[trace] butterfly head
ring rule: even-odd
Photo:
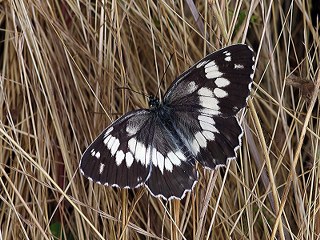
[[[148,97],[148,102],[149,106],[151,109],[155,109],[159,107],[160,106],[160,102],[158,98],[152,95]]]

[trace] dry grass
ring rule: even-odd
[[[208,1],[205,5],[201,0],[196,4],[192,1],[109,1],[103,5],[98,1],[14,1],[0,1],[0,58],[1,62],[0,83],[0,239],[227,239],[320,239],[319,189],[320,167],[319,80],[317,76],[319,61],[319,48],[318,23],[311,16],[311,3],[297,0],[285,1]],[[148,106],[143,95],[118,88],[126,86],[148,94],[156,93],[162,76],[165,82],[161,87],[162,94],[173,79],[196,61],[215,49],[237,42],[245,42],[255,49],[257,57],[254,88],[248,106],[241,118],[245,133],[238,160],[218,171],[201,170],[201,178],[194,191],[183,200],[167,202],[151,197],[143,187],[134,191],[120,190],[89,183],[79,172],[78,165],[82,151],[111,121],[130,110]]]

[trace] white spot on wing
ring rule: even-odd
[[[108,143],[108,142],[112,136],[110,135],[108,135],[103,141],[106,146]]]
[[[200,103],[200,105],[204,108],[210,108],[212,104],[211,102],[211,98],[201,96],[199,99]]]
[[[161,172],[162,173],[163,173],[164,167],[164,157],[161,153],[157,151],[157,164]]]
[[[207,141],[204,136],[203,136],[201,132],[197,132],[195,135],[195,137],[200,147],[205,148],[207,145]]]
[[[192,142],[192,149],[194,150],[194,154],[197,155],[197,153],[201,152],[200,151],[200,147],[196,139],[195,138]]]
[[[95,157],[98,159],[99,159],[101,155],[99,151],[95,153]]]
[[[95,150],[93,148],[90,152],[92,157],[93,156],[95,155]]]
[[[211,123],[203,122],[201,120],[200,125],[203,130],[207,130],[212,132],[216,132],[219,133],[219,132],[214,125],[210,124]]]
[[[179,166],[181,164],[181,160],[174,154],[176,153],[170,152],[167,154],[167,158],[169,158],[172,164],[175,165]]]
[[[196,90],[198,87],[195,83],[194,81],[190,82],[189,82],[187,86],[188,90],[187,89],[188,93],[193,93],[195,90],[196,92]]]
[[[176,151],[175,154],[180,160],[185,161],[186,159],[186,158],[181,151]]]
[[[105,132],[104,137],[104,138],[108,136],[113,130],[113,127],[111,127]]]
[[[134,160],[133,156],[131,152],[127,152],[125,156],[126,160],[126,165],[128,168],[131,167],[132,164]]]
[[[232,54],[228,51],[227,51],[222,52],[226,55],[224,56],[230,56]]]
[[[207,116],[201,115],[199,115],[198,118],[199,121],[201,121],[209,123],[215,125],[215,122],[213,118]]]
[[[219,98],[223,98],[229,95],[228,94],[226,91],[225,91],[219,88],[215,88],[214,91],[215,96],[217,96]]]
[[[120,146],[120,142],[119,139],[115,139],[114,144],[113,143],[112,147],[110,151],[112,156],[114,156],[117,151],[119,146]]]
[[[151,145],[148,145],[148,147],[146,151],[145,163],[147,167],[148,166],[150,162],[151,152]]]
[[[135,153],[136,145],[137,142],[135,138],[131,138],[128,142],[128,147],[132,154],[133,153],[134,154]]]
[[[145,161],[146,149],[145,145],[143,143],[137,142],[135,154],[135,158],[139,161],[140,161],[142,165],[145,165]]]
[[[213,67],[217,67],[217,66],[214,60],[211,61],[207,64],[206,64],[205,68]]]
[[[100,162],[99,170],[99,174],[103,174],[102,173],[104,170],[105,164],[101,163]]]
[[[210,61],[208,60],[204,61],[203,61],[197,64],[196,68],[199,68],[206,64],[206,63]]]
[[[211,139],[212,141],[215,140],[215,136],[214,133],[213,133],[209,131],[203,131],[202,133],[205,138],[210,141]]]
[[[222,113],[218,110],[211,109],[207,108],[202,108],[204,109],[200,109],[199,112],[204,114],[215,115],[213,116],[218,115]]]
[[[244,69],[244,66],[240,64],[234,64],[234,69]]]
[[[138,128],[137,126],[133,126],[132,124],[128,124],[126,127],[126,132],[127,132],[129,136],[135,135],[139,129]]]
[[[228,56],[227,57],[226,56],[224,60],[228,62],[232,61],[231,60],[231,58],[232,57]]]
[[[215,61],[212,61],[208,63],[205,66],[205,70],[206,76],[208,79],[215,78],[222,76],[222,74],[219,70],[218,66],[216,65]]]
[[[107,148],[110,150],[113,145],[113,144],[116,139],[116,138],[110,135],[111,137],[107,144]]]
[[[209,88],[203,87],[198,90],[198,94],[202,96],[213,97],[214,97],[213,93]]]
[[[155,167],[157,167],[158,164],[157,159],[157,151],[154,147],[152,150],[151,157],[152,162]]]
[[[220,77],[221,78],[217,78],[215,81],[216,86],[220,88],[222,87],[226,87],[226,86],[230,85],[230,81],[228,79]]]
[[[172,172],[173,168],[173,165],[169,159],[170,158],[165,158],[165,169],[171,172]]]
[[[124,160],[125,156],[124,152],[122,150],[118,150],[120,151],[117,151],[116,156],[116,163],[118,167],[122,162]]]
[[[213,110],[217,111],[221,108],[218,105],[219,101],[215,98],[213,98],[201,96],[200,98],[199,96],[199,101],[201,106],[204,108],[212,109]]]

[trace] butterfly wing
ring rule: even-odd
[[[149,128],[152,128],[149,121],[150,111],[142,109],[140,110],[133,111],[118,119],[101,133],[86,150],[81,157],[80,168],[81,173],[91,180],[98,183],[106,185],[128,188],[134,188],[139,186],[146,181],[150,171],[149,161],[143,154],[144,149],[141,143],[142,134],[148,132]]]
[[[176,139],[173,134],[164,124],[165,120],[157,112],[148,110],[138,110],[129,113],[118,119],[110,126],[101,133],[87,149],[84,153],[81,159],[80,166],[81,173],[91,180],[101,184],[127,188],[135,188],[145,183],[153,196],[160,196],[165,199],[176,198],[182,198],[187,191],[192,189],[197,179],[197,173],[194,167],[195,160],[193,155],[183,146],[182,142]]]
[[[194,165],[195,163],[195,159],[193,155],[183,143],[171,125],[172,120],[169,112],[164,109],[160,109],[156,113],[153,119],[154,126],[153,139],[149,142],[150,146],[150,154],[152,163],[151,166],[151,173],[145,184],[154,196],[160,196],[166,199],[170,199],[174,198],[179,199],[183,198],[186,192],[192,190],[198,178],[198,174]]]
[[[175,129],[178,129],[180,138],[184,140],[184,144],[190,149],[196,157],[198,161],[206,167],[213,168],[218,165],[226,163],[227,159],[235,158],[237,149],[241,142],[242,130],[235,116],[241,108],[245,106],[249,94],[253,76],[254,54],[252,50],[246,45],[238,44],[220,50],[209,55],[197,63],[191,68],[175,80],[164,97],[164,105],[171,109]]]

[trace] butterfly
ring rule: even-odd
[[[254,71],[254,52],[250,47],[244,44],[235,44],[219,50],[208,55],[178,77],[171,85],[164,95],[162,103],[157,97],[149,97],[149,109],[140,109],[129,112],[116,120],[99,135],[83,153],[80,164],[80,172],[90,180],[103,185],[125,188],[136,188],[144,184],[152,195],[166,200],[183,198],[187,192],[193,189],[198,179],[198,173],[195,165],[197,161],[205,168],[214,169],[219,166],[224,165],[230,160],[235,159],[237,150],[240,146],[243,132],[236,115],[245,105],[250,92]]]

